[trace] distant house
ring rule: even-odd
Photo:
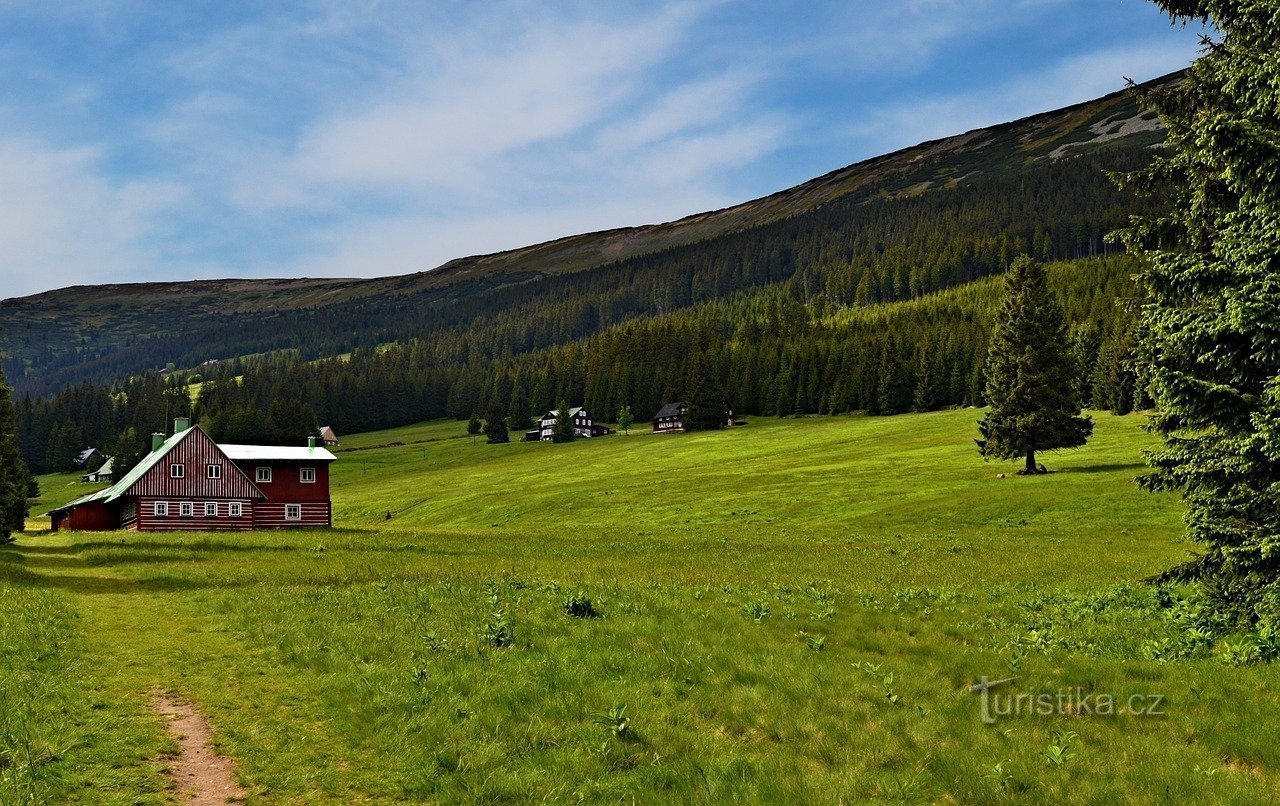
[[[683,401],[665,404],[652,419],[653,433],[662,433],[683,432],[685,428],[685,419],[687,408]]]
[[[242,530],[275,527],[332,526],[332,507],[329,492],[329,464],[337,458],[310,438],[307,448],[248,445],[217,445],[201,428],[189,426],[187,419],[177,419],[172,437],[154,434],[151,454],[109,488],[89,494],[48,512],[54,529],[160,531],[230,529]]]
[[[329,446],[335,446],[339,444],[338,436],[332,427],[326,425],[319,428],[319,433],[324,445]]]
[[[114,480],[113,457],[107,457],[106,461],[96,470],[82,475],[82,481],[88,483],[94,483],[109,482]]]
[[[569,410],[569,416],[577,436],[586,438],[602,436],[611,433],[607,427],[596,424],[584,407],[576,407]],[[538,428],[527,431],[524,438],[526,441],[551,440],[558,414],[557,410],[551,410],[542,416]]]
[[[98,462],[103,461],[106,457],[98,448],[89,447],[79,452],[73,461],[74,466],[80,468],[84,468],[94,462]]]
[[[665,404],[652,419],[653,433],[672,433],[685,432],[687,425],[688,407],[683,401]],[[724,427],[733,427],[739,423],[735,418],[733,409],[726,409]]]

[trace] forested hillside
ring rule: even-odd
[[[999,302],[1000,282],[993,277],[912,300],[842,308],[819,299],[806,305],[795,293],[795,284],[778,284],[658,316],[632,319],[593,336],[548,348],[490,356],[448,354],[428,340],[356,352],[347,357],[305,362],[292,353],[232,361],[204,379],[195,415],[218,440],[299,443],[317,423],[333,424],[341,433],[392,427],[440,417],[464,417],[498,405],[518,429],[561,399],[583,403],[600,419],[609,419],[627,405],[641,422],[699,382],[719,391],[738,413],[779,416],[858,411],[887,414],[981,403],[982,371],[991,319]],[[178,381],[165,382],[153,373],[111,389],[86,383],[44,401],[21,400],[18,415],[23,452],[34,467],[63,469],[84,444],[111,446],[127,428],[143,436],[191,407],[186,388]],[[1130,317],[1123,302],[1131,292],[1132,260],[1121,256],[1053,264],[1050,277],[1072,323],[1072,350],[1080,369],[1082,399],[1094,406],[1123,413],[1133,408],[1135,391]]]
[[[110,382],[170,364],[191,368],[206,361],[294,348],[308,360],[401,340],[458,338],[502,351],[534,349],[581,338],[631,317],[653,315],[798,277],[801,298],[849,304],[907,298],[988,274],[1023,249],[1049,259],[1069,259],[1104,251],[1101,234],[1124,223],[1133,206],[1100,175],[1100,167],[1129,168],[1143,161],[1164,133],[1128,94],[1118,93],[1097,101],[922,145],[859,163],[762,199],[665,224],[577,236],[509,252],[454,261],[432,272],[367,280],[227,280],[76,288],[0,302],[0,353],[17,392],[43,396],[85,381]]]
[[[1147,165],[1159,133],[1121,97],[1112,99],[924,146],[831,175],[753,206],[760,223],[686,244],[555,274],[509,265],[502,272],[457,270],[448,284],[421,289],[418,275],[367,282],[402,287],[403,293],[370,294],[355,281],[277,281],[250,290],[231,281],[193,286],[189,293],[204,312],[185,318],[173,297],[137,318],[121,347],[81,345],[72,360],[51,342],[14,377],[22,395],[17,407],[24,456],[37,470],[61,470],[83,446],[135,445],[192,405],[186,387],[197,365],[212,357],[226,360],[199,370],[203,384],[193,413],[216,438],[232,441],[299,442],[318,422],[357,432],[499,409],[516,429],[561,400],[587,405],[599,420],[612,420],[625,405],[642,421],[664,403],[707,388],[743,414],[771,416],[856,411],[888,413],[981,403],[982,363],[997,287],[992,281],[1020,253],[1056,263],[1052,275],[1070,315],[1085,402],[1123,412],[1134,404],[1129,317],[1117,300],[1129,295],[1133,266],[1103,237],[1156,204],[1119,191],[1107,174]],[[10,343],[38,342],[43,331],[21,322],[6,334]],[[110,288],[97,306],[105,318],[120,316],[119,288]],[[145,333],[147,316],[167,318],[181,333]],[[279,292],[310,301],[301,307],[273,307]],[[139,370],[167,363],[181,368],[169,378]],[[226,312],[210,313],[219,297],[230,294]],[[769,220],[786,199],[791,215]],[[832,186],[860,189],[839,195]]]

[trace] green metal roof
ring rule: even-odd
[[[50,515],[55,512],[67,510],[79,505],[103,499],[110,493],[113,487],[109,487],[85,495],[59,507],[54,508],[47,512],[43,513],[46,516]]]
[[[127,474],[106,491],[109,495],[104,500],[108,503],[115,501],[135,483],[160,462],[166,454],[170,451],[192,431],[196,429],[196,425],[170,436],[158,449],[153,451],[145,457]]]

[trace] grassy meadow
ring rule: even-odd
[[[333,473],[336,529],[238,534],[48,533],[44,518],[0,556],[0,802],[151,803],[172,798],[161,770],[171,743],[147,699],[157,687],[189,699],[203,709],[254,802],[528,801],[987,802],[1018,798],[1074,802],[1261,802],[1280,796],[1280,675],[1272,666],[1233,667],[1211,648],[1174,661],[1162,649],[1185,639],[1166,592],[1141,581],[1187,556],[1177,499],[1140,492],[1142,418],[1097,415],[1097,433],[1085,449],[1042,457],[1054,473],[1028,479],[977,458],[972,410],[881,418],[754,419],[745,429],[685,436],[620,435],[568,444],[487,445],[453,421],[345,437]],[[972,682],[1016,676],[1002,691],[1158,696],[1161,715],[1015,714],[985,725]],[[67,476],[44,476],[37,513],[91,489]]]

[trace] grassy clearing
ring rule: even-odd
[[[163,796],[155,758],[165,739],[141,696],[157,685],[199,702],[256,800],[728,800],[767,801],[888,799],[984,802],[1017,796],[1082,802],[1255,801],[1276,797],[1280,751],[1273,740],[1280,690],[1272,667],[1231,668],[1211,659],[1153,661],[1145,647],[1178,639],[1179,629],[1141,578],[1184,557],[1176,500],[1141,493],[1132,482],[1146,439],[1138,418],[1100,416],[1094,441],[1080,452],[1049,457],[1049,477],[996,479],[1013,468],[981,463],[972,446],[974,411],[883,418],[761,420],[728,433],[495,446],[460,437],[461,423],[435,423],[345,438],[333,476],[338,529],[227,535],[33,534],[0,553],[4,601],[28,602],[0,619],[0,644],[44,630],[64,637],[54,658],[39,654],[48,639],[27,640],[8,655],[45,671],[0,666],[0,692],[21,689],[35,674],[49,689],[18,708],[30,725],[49,721],[45,713],[89,714],[88,720],[64,719],[28,743],[58,759],[27,765],[22,793],[128,802]],[[1164,717],[1030,716],[984,725],[969,684],[983,677],[1018,676],[1012,691],[1164,694]],[[71,774],[111,760],[111,775]],[[597,617],[568,615],[585,596]],[[67,487],[45,477],[46,504]],[[106,793],[84,789],[97,780],[115,781]]]

